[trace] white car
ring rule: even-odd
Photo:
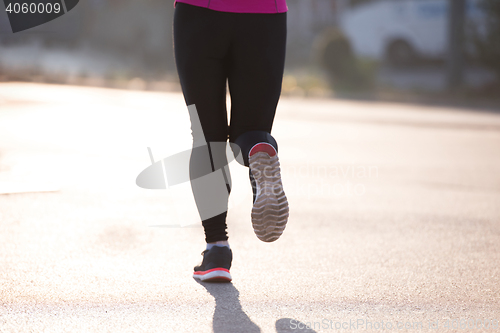
[[[356,55],[377,60],[387,59],[392,63],[401,65],[410,63],[417,58],[443,59],[447,51],[448,29],[448,16],[449,0],[374,0],[363,2],[356,6],[345,6],[340,16],[340,27],[350,42]],[[468,23],[479,23],[481,16],[481,11],[478,6],[478,0],[467,0],[466,14]]]

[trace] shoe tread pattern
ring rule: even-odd
[[[253,229],[259,239],[265,242],[272,242],[278,239],[284,231],[289,215],[288,201],[284,192],[281,179],[279,159],[277,155],[271,156],[265,152],[258,152],[249,157],[251,172],[256,181],[257,189],[257,195],[251,213]]]

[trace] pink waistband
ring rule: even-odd
[[[281,13],[289,11],[285,0],[175,0],[174,5],[178,2],[184,3],[201,7],[207,8],[218,11],[241,13]]]

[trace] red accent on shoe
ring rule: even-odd
[[[229,270],[222,268],[213,268],[215,269],[211,269],[206,271],[196,271],[195,270],[194,275],[204,275],[213,271],[226,271],[224,272],[230,273]]]
[[[273,146],[267,143],[259,143],[255,145],[254,145],[250,151],[249,156],[251,156],[258,152],[264,152],[268,153],[271,157],[276,155],[277,152]]]

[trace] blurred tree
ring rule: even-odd
[[[351,7],[356,7],[354,6],[360,5],[366,3],[373,2],[373,0],[351,0],[348,2]]]
[[[375,67],[372,63],[368,63],[356,58],[353,51],[350,43],[344,34],[339,29],[331,28],[326,30],[316,39],[314,48],[317,58],[317,62],[325,71],[330,81],[332,88],[336,91],[365,91],[370,90],[374,87]]]
[[[448,16],[449,26],[449,38],[447,62],[447,75],[448,87],[450,91],[455,91],[463,86],[463,81],[464,48],[465,30],[466,8],[466,0],[449,0],[449,12]]]
[[[494,71],[496,74],[499,81],[500,79],[500,0],[481,0],[480,7],[483,11],[485,17],[480,26],[476,26],[472,33],[472,40],[477,58],[480,63]]]

